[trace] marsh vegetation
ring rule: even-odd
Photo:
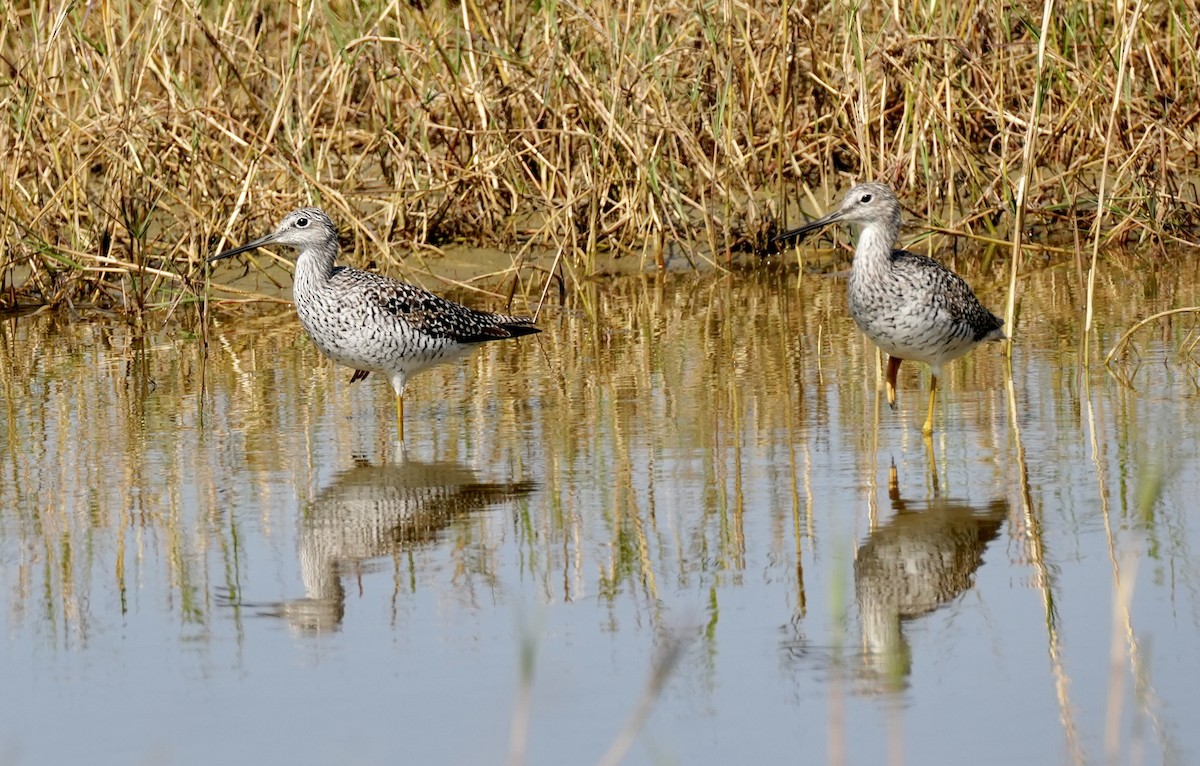
[[[242,297],[236,286],[207,282],[198,264],[224,242],[248,240],[300,203],[320,203],[340,222],[361,263],[400,273],[419,269],[456,242],[503,248],[509,260],[482,283],[540,301],[549,281],[569,290],[618,261],[648,270],[676,261],[700,268],[726,264],[739,253],[763,253],[770,235],[855,177],[889,181],[927,230],[997,242],[1063,240],[1077,252],[1134,242],[1156,249],[1193,236],[1200,218],[1195,171],[1200,132],[1200,14],[1193,0],[1115,5],[1080,1],[1035,5],[991,2],[901,5],[794,2],[644,3],[383,3],[277,4],[247,0],[229,5],[7,3],[0,12],[0,147],[7,161],[0,178],[2,305],[173,306],[214,288],[216,297]]]

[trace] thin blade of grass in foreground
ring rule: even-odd
[[[597,762],[597,766],[616,766],[622,761],[648,719],[652,709],[679,660],[688,642],[686,637],[679,631],[667,635],[654,658],[648,678],[635,708],[603,757]]]

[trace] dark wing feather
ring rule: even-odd
[[[336,273],[333,279],[356,282],[356,290],[379,309],[405,322],[425,335],[453,340],[460,343],[476,343],[515,337],[540,332],[529,317],[511,316],[473,309],[443,298],[421,288],[368,272],[345,268]]]
[[[893,250],[892,259],[895,266],[921,275],[923,281],[941,283],[941,288],[938,293],[944,301],[944,308],[955,320],[968,324],[974,331],[973,341],[981,341],[993,332],[1002,329],[1004,322],[981,304],[966,281],[958,275],[940,263],[926,256],[903,250]]]

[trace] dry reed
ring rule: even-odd
[[[373,3],[188,5],[149,3],[54,4],[43,1],[0,8],[0,148],[7,160],[0,174],[0,306],[96,304],[137,311],[192,299],[205,290],[200,261],[223,243],[258,234],[290,208],[311,201],[325,206],[382,268],[405,270],[398,256],[464,240],[506,249],[524,294],[536,296],[554,276],[573,286],[622,257],[653,268],[677,252],[695,264],[724,263],[736,252],[759,252],[812,186],[843,187],[851,177],[891,181],[939,226],[1011,241],[1014,213],[1025,210],[1027,229],[1096,227],[1096,245],[1135,241],[1159,244],[1192,237],[1200,216],[1195,170],[1200,133],[1200,9],[1195,0],[1171,0],[1130,9],[1081,0],[1055,3],[1052,16],[1030,3],[862,4],[794,2],[646,3]]]

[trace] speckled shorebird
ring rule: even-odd
[[[399,441],[404,442],[403,400],[407,379],[426,368],[464,356],[482,342],[511,338],[540,332],[530,318],[475,310],[440,297],[421,288],[373,273],[334,264],[338,253],[338,233],[329,217],[319,208],[302,208],[289,213],[272,233],[239,247],[227,250],[209,258],[210,263],[270,244],[288,245],[298,251],[294,277],[294,300],[300,320],[316,347],[333,361],[354,369],[352,384],[376,371],[389,377],[396,395]]]
[[[838,222],[858,224],[861,228],[853,259],[848,291],[850,315],[866,336],[889,356],[886,381],[888,403],[894,408],[897,372],[903,360],[922,361],[932,368],[928,413],[921,432],[932,435],[936,393],[942,365],[965,355],[981,342],[1004,340],[1003,321],[981,305],[964,279],[935,260],[894,247],[900,233],[901,207],[891,188],[880,183],[865,183],[854,187],[845,195],[839,210],[776,237],[776,241],[789,239]]]

